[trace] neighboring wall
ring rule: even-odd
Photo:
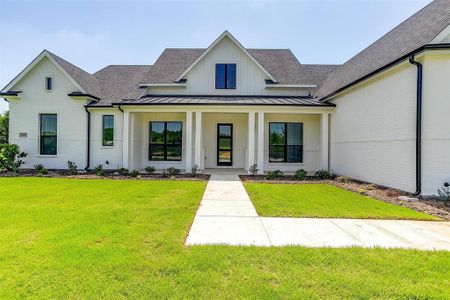
[[[416,93],[417,68],[407,61],[333,99],[333,103],[337,105],[331,116],[330,129],[330,163],[332,172],[354,178],[411,192],[415,192],[415,159]],[[421,55],[416,59],[424,63],[423,118],[423,131],[422,194],[426,195],[435,194],[438,187],[442,186],[445,181],[450,181],[450,87],[448,79],[450,75],[450,54],[435,55],[439,52],[427,51],[425,57]]]
[[[424,63],[423,118],[423,194],[437,194],[437,189],[443,186],[444,182],[450,182],[450,51],[440,52],[429,52],[425,57]]]
[[[416,67],[405,62],[394,69],[357,87],[346,93],[334,98],[332,102],[336,104],[335,111],[331,114],[330,127],[330,164],[332,172],[361,180],[392,187],[411,192],[415,191],[415,153]]]
[[[28,153],[23,168],[32,168],[36,164],[42,163],[47,168],[54,169],[67,168],[67,160],[75,161],[79,168],[84,168],[86,163],[86,114],[83,101],[71,99],[67,94],[77,89],[59,69],[45,57],[24,77],[11,89],[22,91],[21,99],[11,101],[9,105],[10,111],[10,143],[18,144],[22,150]],[[57,113],[57,156],[43,156],[39,154],[39,116],[43,113]],[[45,77],[53,77],[53,91],[49,92],[44,90]],[[18,133],[26,133],[26,137],[20,138]]]

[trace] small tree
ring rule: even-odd
[[[15,144],[0,144],[0,170],[5,170],[12,171],[15,173],[19,173],[20,167],[25,163],[22,159],[26,157],[28,153],[21,152],[19,146]]]
[[[9,133],[9,111],[7,111],[2,114],[0,112],[0,144],[6,144],[8,143]]]

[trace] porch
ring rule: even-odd
[[[259,175],[271,170],[278,169],[288,173],[301,169],[312,172],[329,167],[329,148],[328,144],[330,107],[292,107],[262,106],[258,107],[234,106],[150,106],[135,107],[123,107],[124,115],[123,150],[123,167],[132,170],[141,170],[148,166],[152,166],[159,170],[173,167],[189,173],[195,165],[201,173],[216,174],[246,174],[251,166],[257,165]]]

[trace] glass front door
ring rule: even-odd
[[[232,150],[233,146],[232,133],[232,124],[218,124],[217,131],[217,166],[232,166]]]

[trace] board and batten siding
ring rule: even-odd
[[[203,95],[287,95],[304,96],[308,95],[308,90],[303,88],[275,88],[265,89],[265,81],[268,77],[261,70],[237,45],[226,36],[200,61],[194,67],[186,76],[186,87],[152,87],[148,89],[148,94],[172,94]],[[236,89],[215,89],[215,65],[218,63],[235,63],[237,68]]]
[[[71,81],[47,58],[43,58],[34,68],[12,87],[12,90],[24,91],[20,94],[21,99],[13,100],[9,102],[10,116],[10,133],[9,142],[19,145],[20,149],[28,154],[24,161],[23,168],[32,168],[37,164],[42,164],[49,169],[66,169],[68,160],[75,162],[79,168],[84,168],[86,164],[86,145],[87,141],[86,134],[86,113],[84,107],[84,101],[71,98],[67,94],[77,89]],[[40,137],[40,127],[39,114],[47,114],[57,114],[57,155],[40,155],[39,141]],[[45,91],[45,77],[53,77],[53,91]],[[20,133],[26,134],[26,137],[19,137]]]

